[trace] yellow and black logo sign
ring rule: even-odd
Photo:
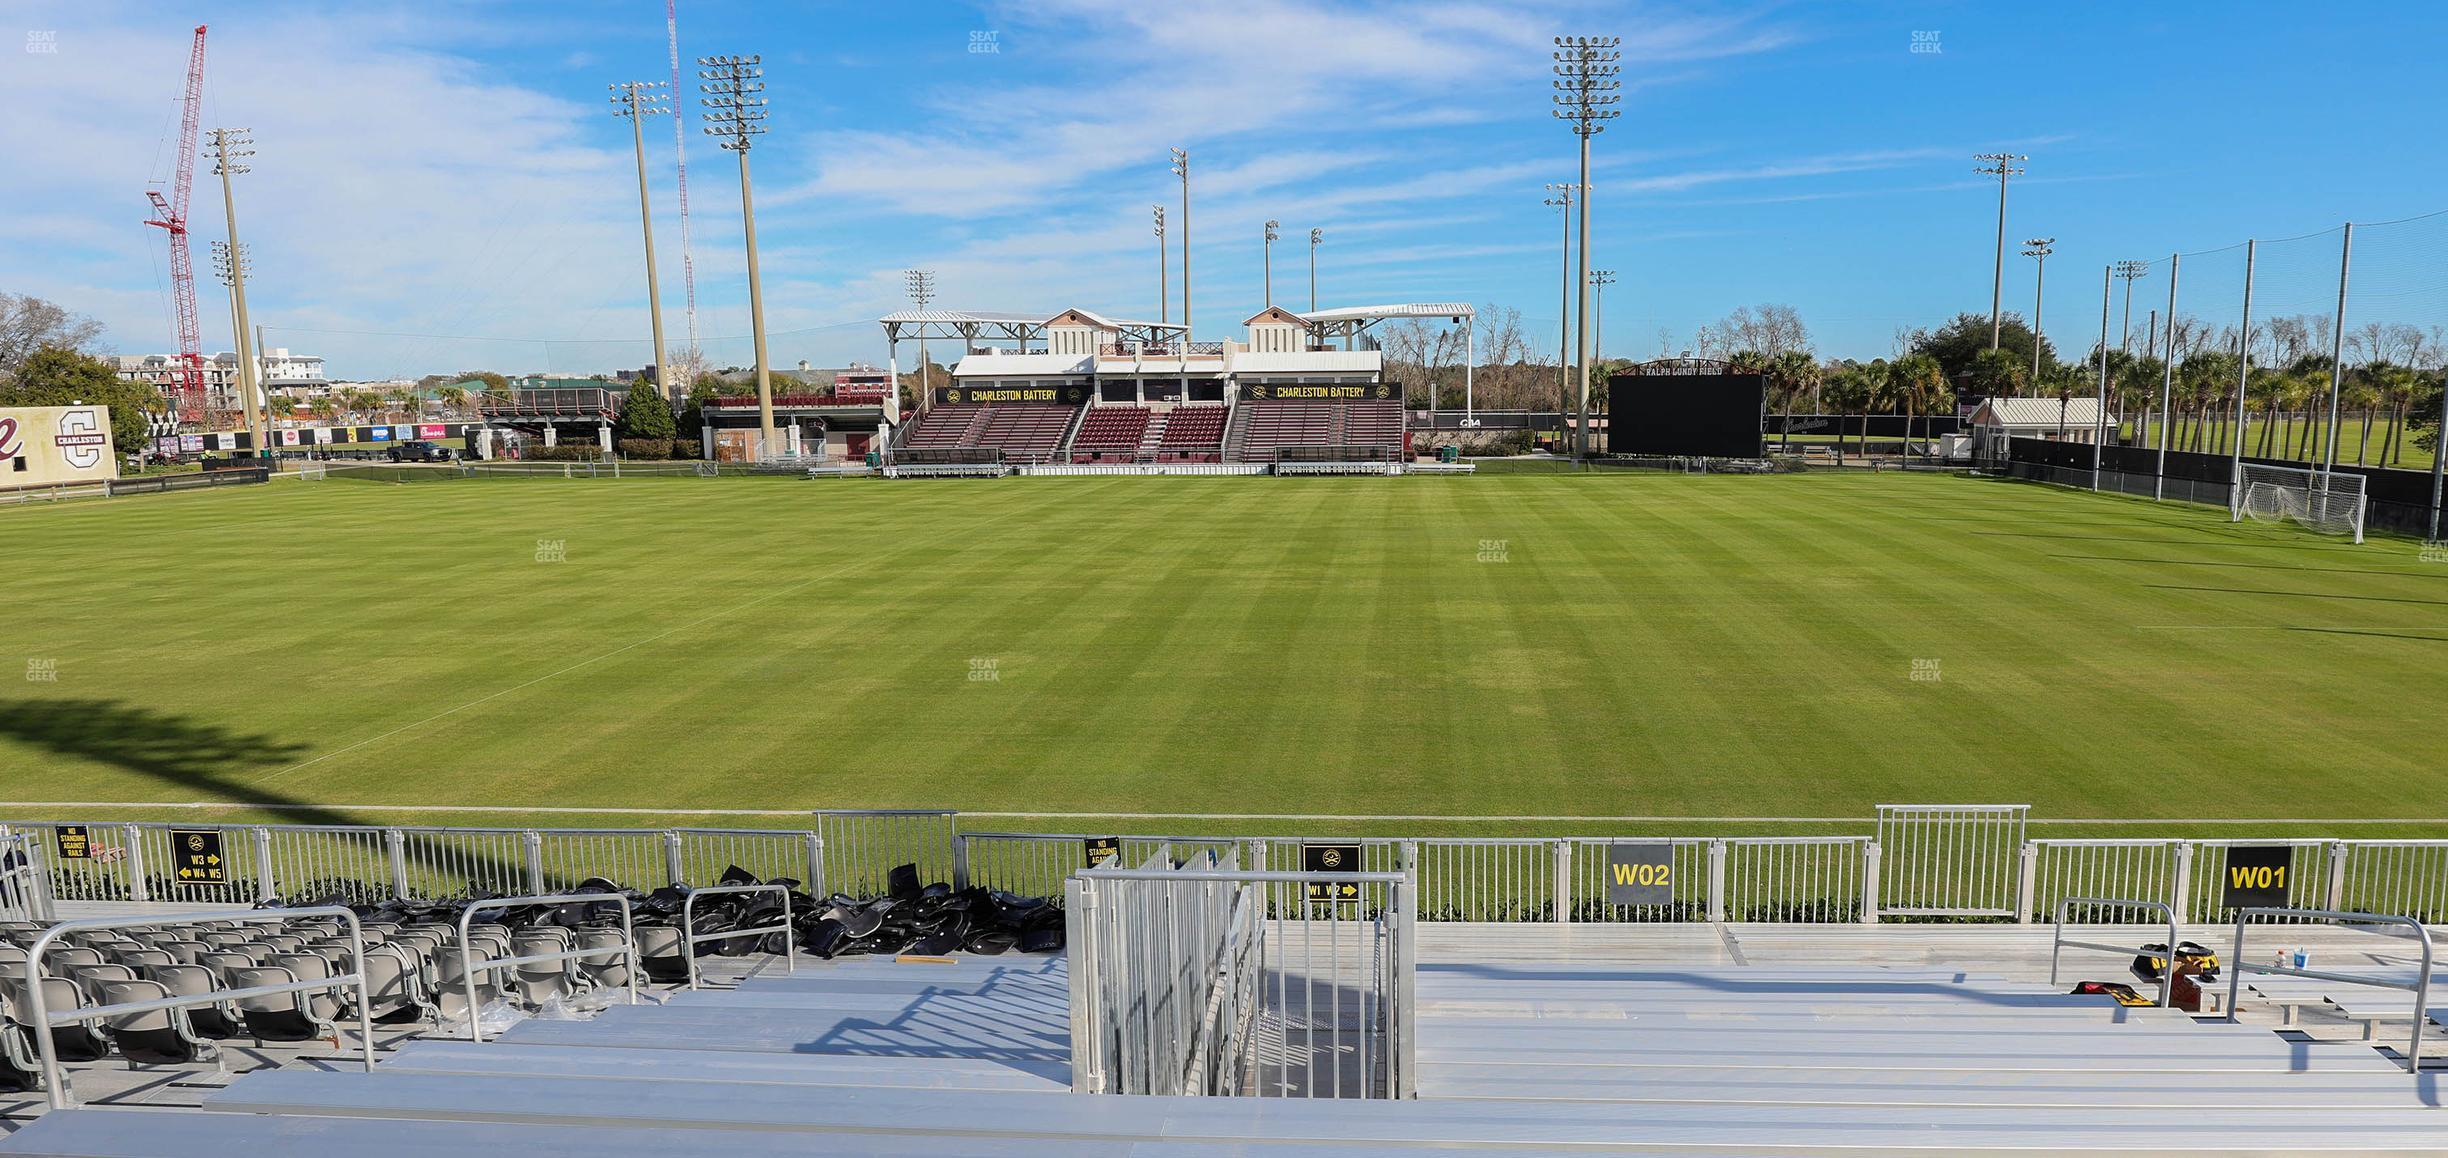
[[[89,859],[91,855],[90,837],[84,825],[62,825],[57,828],[55,833],[58,858],[65,860],[80,860]]]
[[[2228,908],[2286,906],[2288,902],[2293,848],[2287,844],[2261,846],[2235,846],[2228,848],[2222,883],[2222,906]]]
[[[222,833],[218,830],[174,830],[170,832],[175,884],[189,886],[228,884],[228,867],[223,854]]]
[[[1328,844],[1303,844],[1302,849],[1302,871],[1316,873],[1346,873],[1363,871],[1362,848],[1357,843],[1332,843]],[[1311,882],[1306,887],[1307,898],[1311,901],[1346,903],[1358,903],[1361,890],[1356,882]]]
[[[1616,843],[1608,845],[1606,889],[1608,905],[1621,906],[1653,906],[1671,904],[1673,897],[1673,845],[1669,843]]]
[[[1121,853],[1121,841],[1119,837],[1110,836],[1084,838],[1083,845],[1087,864],[1093,867],[1108,861],[1118,861]]]

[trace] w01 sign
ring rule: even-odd
[[[1606,901],[1611,906],[1660,906],[1670,904],[1673,898],[1673,845],[1668,843],[1618,843],[1608,845]]]
[[[2222,880],[2222,907],[2230,909],[2248,907],[2279,907],[2288,905],[2293,847],[2286,845],[2269,846],[2233,846],[2228,849]]]

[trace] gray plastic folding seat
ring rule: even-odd
[[[177,958],[171,953],[158,949],[127,950],[118,954],[116,958],[118,962],[138,970],[151,966],[177,963]]]
[[[524,1003],[534,1006],[556,997],[565,997],[576,988],[571,960],[524,963],[514,967],[519,995]],[[569,951],[573,946],[566,930],[552,929],[523,930],[512,938],[512,956],[523,957]]]
[[[424,995],[419,961],[395,946],[370,947],[365,954],[364,966],[368,1016],[375,1019],[391,1018],[412,1011],[422,1019],[429,1004]],[[354,1002],[354,991],[344,990],[339,993],[344,1001]]]
[[[305,938],[294,934],[276,933],[265,933],[252,938],[253,943],[273,953],[291,953],[300,950],[306,943]]]
[[[630,983],[631,962],[621,933],[615,930],[584,930],[577,934],[578,948],[592,950],[600,948],[603,952],[578,959],[578,972],[590,985],[604,988],[625,987]]]
[[[317,1020],[304,994],[284,993],[236,999],[237,1004],[249,1034],[259,1041],[308,1041],[328,1037],[334,1032],[328,1024]],[[232,979],[235,988],[251,988],[292,983],[300,979],[287,968],[266,966],[235,970]]]
[[[70,966],[60,972],[76,984],[90,1004],[102,1004],[102,988],[106,983],[137,980],[137,973],[128,966],[114,962],[98,964]]]
[[[145,979],[161,984],[170,994],[178,996],[203,996],[224,988],[211,970],[198,965],[173,964],[149,966],[145,970]],[[241,1036],[245,1030],[228,1003],[221,1003],[213,1006],[192,1008],[185,1011],[190,1028],[199,1037],[218,1039]]]
[[[262,963],[252,954],[223,951],[205,953],[198,963],[200,967],[208,969],[220,982],[223,988],[236,988],[235,977],[239,971],[258,967]]]
[[[22,977],[4,985],[8,1036],[14,1039],[10,1047],[12,1060],[22,1057],[30,1065],[36,1057],[31,1003],[25,998]],[[108,1042],[89,1022],[69,1025],[53,1025],[51,1033],[57,1058],[62,1062],[88,1062],[103,1059],[109,1052]],[[72,981],[59,978],[43,978],[42,983],[47,1013],[53,1015],[90,1006]]]
[[[270,967],[287,969],[297,981],[327,980],[342,975],[345,971],[334,969],[324,957],[309,953],[293,952],[277,954],[267,963]],[[334,1022],[339,1018],[342,1003],[339,990],[331,989],[295,995],[315,1019],[325,1022]]]
[[[79,965],[96,965],[106,963],[102,953],[92,949],[79,947],[60,947],[56,945],[46,952],[43,960],[45,972],[53,976],[67,976],[66,970]]]
[[[213,1047],[191,1028],[186,1009],[146,1010],[107,1017],[103,1022],[122,1056],[133,1066],[137,1064],[186,1064],[207,1057]],[[112,981],[104,985],[102,1004],[111,1005],[167,999],[173,995],[167,987],[151,980]]]
[[[446,1021],[469,1017],[467,1006],[467,966],[457,945],[440,949],[435,959],[434,1006]],[[480,1006],[501,997],[501,970],[487,970],[476,978],[476,1000]],[[493,959],[479,947],[473,955],[478,964]]]
[[[689,949],[682,930],[673,926],[640,926],[635,929],[638,957],[646,977],[663,982],[685,981],[689,973]]]
[[[155,950],[171,955],[179,964],[196,965],[205,953],[212,951],[207,945],[200,941],[190,939],[157,941],[154,945]]]

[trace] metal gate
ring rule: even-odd
[[[1904,916],[2013,916],[2018,912],[2028,805],[1877,805],[1880,913]]]

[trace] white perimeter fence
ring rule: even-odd
[[[2187,923],[2233,920],[2222,900],[2230,849],[2285,847],[2287,904],[2307,908],[2395,913],[2448,923],[2448,840],[2283,838],[2025,838],[2021,806],[1899,806],[1882,811],[1877,834],[1793,837],[1600,835],[1538,838],[1182,836],[962,831],[952,811],[827,811],[805,829],[556,829],[251,825],[46,821],[0,822],[0,920],[49,917],[54,902],[125,901],[248,904],[265,901],[440,899],[564,892],[593,877],[629,888],[714,885],[734,865],[761,879],[796,879],[814,895],[885,893],[892,867],[915,862],[921,879],[1057,899],[1072,874],[1099,861],[1128,865],[1228,859],[1243,872],[1314,872],[1325,848],[1355,852],[1338,870],[1413,874],[1419,918],[1430,921],[1615,923],[1712,921],[1818,923],[1925,921],[2048,922],[2064,898],[2109,897],[2166,902]],[[1648,904],[1609,903],[1608,868],[1628,844],[1662,867]],[[180,875],[195,855],[218,861]],[[2131,919],[2111,911],[2096,924]]]

